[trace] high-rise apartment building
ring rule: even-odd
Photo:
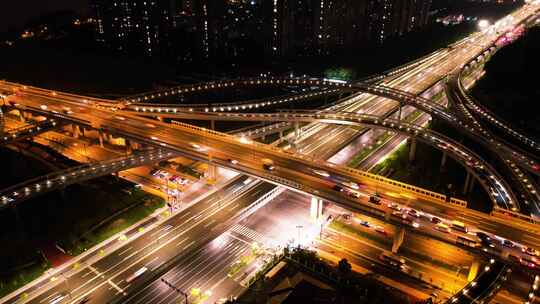
[[[426,25],[428,21],[428,15],[432,0],[369,0],[367,8],[367,17],[368,19],[366,29],[370,40],[375,42],[382,43],[387,39],[391,37],[399,36]]]
[[[95,15],[97,40],[106,44],[119,51],[139,51],[146,54],[151,55],[155,54],[168,43],[168,35],[172,22],[172,17],[174,13],[174,1],[170,0],[91,0],[90,6]]]
[[[390,37],[402,35],[426,24],[432,0],[91,0],[96,19],[98,39],[120,50],[139,49],[150,55],[159,54],[159,50],[166,49],[183,60],[187,58],[223,59],[244,60],[248,57],[264,56],[272,58],[320,55],[329,55],[336,51],[352,48],[360,48],[373,43],[381,43]]]
[[[381,43],[390,37],[399,36],[425,25],[432,0],[269,0],[262,7],[266,12],[266,18],[265,22],[269,27],[268,33],[267,54],[277,56],[330,55],[336,50],[348,48],[360,48],[372,43]]]

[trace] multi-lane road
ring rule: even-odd
[[[329,145],[321,145],[320,142],[321,141],[317,142],[317,136],[308,140],[312,143],[308,143],[305,147],[300,148],[304,151],[302,152],[311,151],[316,151],[322,155],[326,154],[329,156],[335,152],[331,147],[333,144],[333,140],[336,143],[342,142],[343,140],[356,135],[357,131],[351,130],[345,127],[337,127],[339,128],[331,127],[320,127],[314,126],[319,129],[315,131],[309,129],[305,132],[312,132],[319,135],[319,140],[325,139],[323,140]],[[114,280],[110,282],[105,282],[104,284],[99,286],[107,285],[111,285],[109,287],[113,294],[117,293],[122,295],[124,291],[128,285],[127,283],[123,288],[118,285],[123,283],[119,280],[117,285]],[[381,99],[378,99],[379,108],[382,112],[384,108],[395,108],[395,106],[382,106],[392,103]],[[364,100],[364,102],[356,102],[355,106],[359,111],[361,109],[360,105],[368,103],[377,104],[373,99],[368,101]],[[125,272],[128,274],[131,269],[135,272],[143,268],[134,269],[139,265],[135,265],[130,268]],[[66,285],[71,284],[71,279],[67,279]],[[415,83],[420,86],[423,86],[416,81],[412,81],[410,82]],[[101,296],[99,291],[96,295],[97,299]],[[182,139],[186,142],[190,142],[191,139]],[[279,164],[278,169],[283,167],[287,167]],[[423,72],[420,78],[425,79]],[[97,274],[89,269],[88,273],[93,272],[91,273]],[[189,243],[185,245],[190,245],[190,247],[195,245]],[[151,262],[156,262],[151,260],[150,260],[148,264],[152,264]],[[410,81],[408,78],[404,78],[408,81],[403,82],[407,82]],[[345,133],[353,133],[349,136]],[[169,144],[169,140],[167,138],[166,143]],[[146,271],[141,275],[146,275],[147,273]],[[235,153],[242,153],[239,151],[235,151]],[[418,74],[412,74],[417,77]],[[327,130],[323,128],[332,128]],[[104,272],[110,273],[108,270]],[[162,135],[157,135],[161,138]],[[135,255],[139,254],[138,251]],[[374,113],[377,110],[373,110]],[[328,134],[332,134],[329,137]],[[200,143],[204,145],[206,143]],[[256,198],[256,195],[252,196]],[[209,227],[213,224],[211,224],[207,227]],[[115,266],[115,263],[111,264]],[[88,277],[91,274],[87,274]],[[120,278],[123,275],[119,275]],[[95,281],[99,281],[99,277],[98,279]],[[333,130],[329,133],[327,132]],[[161,139],[166,139],[164,137]],[[169,227],[165,229],[170,229]],[[105,279],[104,277],[100,279]],[[97,290],[101,287],[97,287],[99,288],[95,290]],[[71,295],[72,297],[75,295]],[[160,262],[162,261],[157,260]],[[99,270],[96,271],[99,272]],[[328,157],[323,157],[326,158]],[[259,165],[261,164],[256,164]],[[250,194],[245,194],[248,195]],[[222,217],[225,218],[227,217]]]

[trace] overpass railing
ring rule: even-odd
[[[285,103],[306,100],[317,97],[328,96],[340,91],[336,89],[324,89],[316,91],[292,94],[270,98],[266,98],[253,100],[248,100],[239,102],[219,103],[212,103],[210,106],[208,103],[188,104],[160,103],[131,103],[125,107],[129,109],[136,109],[143,107],[149,108],[160,107],[176,108],[180,110],[195,110],[218,111],[235,111],[248,109],[265,107]]]
[[[339,170],[346,174],[352,175],[361,179],[367,179],[371,181],[381,183],[394,188],[414,193],[425,198],[434,199],[443,204],[447,204],[449,203],[459,208],[466,208],[468,202],[454,198],[447,199],[447,196],[418,187],[395,181],[384,177],[343,166],[331,165],[331,167]],[[265,145],[255,142],[250,142],[250,146],[258,147],[259,149],[270,150],[282,157],[285,155],[288,157],[296,158],[296,161],[305,162],[309,157],[294,153],[272,146]],[[208,134],[223,139],[237,143],[239,142],[239,138],[222,133],[188,124],[180,123],[176,123],[176,125],[194,130],[201,133]],[[284,184],[292,186],[291,181],[283,180]],[[294,182],[294,186],[302,188],[300,184]]]
[[[159,150],[155,150],[147,153],[135,154],[125,157],[117,158],[94,163],[85,164],[31,179],[4,189],[0,190],[0,207],[6,207],[34,196],[40,194],[72,184],[98,176],[102,176],[114,172],[141,165],[175,157],[175,153]]]
[[[456,294],[448,299],[444,304],[465,304],[482,303],[486,298],[490,298],[501,286],[500,281],[504,281],[507,280],[507,276],[511,273],[511,269],[501,262],[495,262],[495,260],[491,259],[489,264],[485,266],[483,270],[473,281],[469,283],[461,290]]]
[[[366,114],[360,114],[347,112],[299,111],[301,110],[283,113],[270,113],[266,114],[254,113],[201,113],[200,115],[206,115],[210,117],[227,117],[246,118],[258,120],[269,119],[274,120],[298,120],[313,121],[318,119],[325,120],[339,120],[351,124],[362,124],[385,128],[395,132],[403,133],[416,138],[440,149],[438,143],[439,142],[451,144],[445,151],[449,151],[450,155],[467,166],[466,162],[473,162],[475,165],[471,172],[478,178],[490,194],[489,187],[486,183],[491,181],[483,177],[492,175],[499,181],[504,189],[504,203],[506,207],[519,209],[516,199],[503,179],[490,164],[485,161],[473,151],[467,148],[444,135],[416,125],[399,121],[399,120]],[[495,205],[497,201],[494,196],[490,196]],[[191,112],[187,115],[198,115],[195,113]],[[481,173],[488,173],[481,176]],[[496,190],[496,186],[492,185]]]
[[[454,198],[449,198],[444,195],[418,187],[396,181],[377,175],[346,167],[332,164],[326,164],[326,166],[358,178],[360,180],[366,180],[383,184],[395,189],[416,194],[420,197],[425,198],[445,206],[451,206],[459,210],[465,210],[467,205],[466,201]],[[293,158],[300,162],[313,161],[310,157],[297,154],[272,146],[262,144],[255,142],[249,142],[250,147],[268,152],[269,151],[278,156]],[[514,220],[511,224],[516,224],[530,231],[540,232],[540,223],[531,217],[514,212],[505,211],[505,214],[510,214]],[[190,129],[204,136],[209,136],[236,143],[240,142],[238,138],[233,136],[200,127],[182,123],[176,123],[177,126]],[[264,177],[270,180],[274,180],[283,185],[292,187],[301,190],[307,188],[298,183],[270,175],[264,173]],[[504,209],[498,208],[492,215],[495,219],[499,219],[503,223],[509,216],[503,217],[500,216]],[[317,189],[311,189],[313,192]]]

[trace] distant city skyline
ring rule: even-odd
[[[20,0],[16,1],[10,1],[2,5],[2,10],[0,10],[0,32],[8,31],[10,27],[22,27],[30,20],[41,15],[60,10],[73,10],[77,12],[86,12],[88,9],[88,0],[52,0],[48,1],[38,0]]]

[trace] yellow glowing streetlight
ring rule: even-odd
[[[485,19],[482,19],[478,21],[478,27],[482,30],[483,30],[490,26],[490,22],[489,21]]]

